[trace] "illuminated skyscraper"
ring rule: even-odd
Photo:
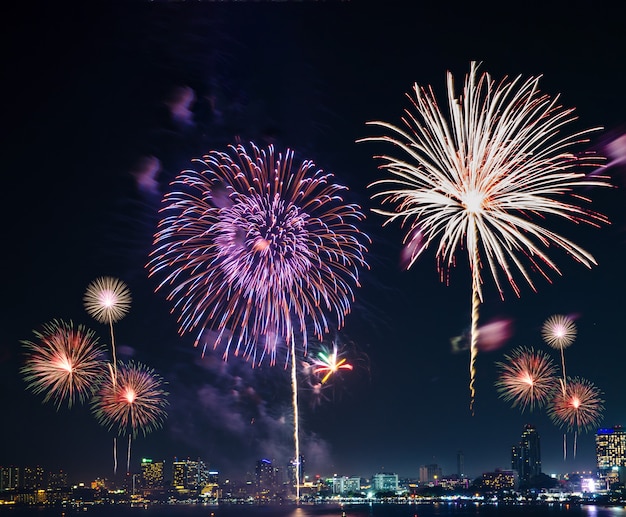
[[[519,445],[512,447],[511,466],[513,470],[517,471],[519,478],[521,484],[529,483],[533,477],[537,476],[542,473],[541,464],[540,438],[536,428],[530,424],[525,424]]]
[[[172,464],[172,485],[177,490],[202,490],[209,481],[209,470],[204,462],[200,459],[194,460],[188,458],[185,460],[175,460]]]
[[[186,459],[184,460],[175,460],[172,465],[173,487],[178,490],[198,490],[203,488],[209,482],[208,475],[208,470],[205,463],[201,459],[196,460]]]
[[[143,458],[141,462],[141,468],[142,488],[151,489],[163,488],[164,484],[164,461],[154,461],[151,459]]]
[[[255,478],[257,493],[262,494],[269,494],[274,491],[276,482],[275,475],[275,469],[270,460],[266,459],[262,459],[257,462],[255,472]]]
[[[596,444],[596,453],[598,472],[599,476],[610,481],[622,482],[626,481],[626,431],[620,425],[609,428],[599,429],[596,434],[595,440]]]

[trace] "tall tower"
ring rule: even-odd
[[[539,434],[534,426],[530,424],[526,424],[522,433],[519,445],[513,446],[512,451],[511,463],[512,469],[517,471],[519,475],[520,483],[529,483],[533,477],[541,474],[541,463],[540,440]]]
[[[464,456],[463,451],[459,450],[458,452],[457,450],[457,475],[460,479],[465,477],[464,462]]]
[[[614,481],[624,482],[626,471],[626,431],[620,424],[611,428],[598,429],[595,439],[596,447],[596,457],[599,476],[603,479]]]

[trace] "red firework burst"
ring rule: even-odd
[[[151,369],[140,363],[131,362],[127,364],[119,362],[115,376],[111,375],[105,379],[92,402],[92,408],[99,422],[109,430],[116,428],[119,435],[127,434],[135,436],[141,431],[145,435],[161,426],[166,416],[165,408],[167,404],[167,392],[163,390],[164,383],[163,379]]]
[[[556,390],[555,395],[548,409],[548,414],[554,423],[560,427],[564,427],[569,431],[585,431],[598,426],[604,409],[601,391],[592,382],[576,377],[568,378],[566,383],[562,385],[562,389]]]
[[[536,407],[541,408],[546,404],[557,386],[556,369],[550,357],[542,351],[536,351],[531,348],[519,347],[509,355],[505,355],[506,362],[497,362],[496,366],[500,369],[500,378],[495,384],[501,398],[508,402],[512,402],[512,407],[519,406],[522,412],[528,407],[531,411]]]

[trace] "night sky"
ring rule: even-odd
[[[575,316],[578,338],[565,354],[568,374],[586,378],[601,388],[606,405],[601,426],[626,425],[624,319],[624,166],[607,169],[616,188],[588,191],[595,209],[608,215],[612,225],[597,229],[565,223],[554,228],[592,253],[600,265],[589,270],[558,250],[549,253],[564,273],[550,283],[536,276],[537,293],[524,284],[520,299],[509,288],[502,302],[494,283],[486,279],[480,324],[510,319],[514,332],[502,346],[478,355],[475,415],[469,413],[469,351],[454,352],[451,340],[469,330],[471,293],[469,270],[459,263],[447,285],[441,283],[431,249],[407,272],[400,268],[402,231],[375,214],[367,185],[379,177],[373,144],[355,142],[373,134],[366,121],[382,120],[398,124],[413,84],[430,85],[443,101],[446,71],[452,71],[460,85],[473,59],[496,78],[541,75],[540,89],[576,110],[578,129],[601,126],[588,148],[600,152],[625,130],[626,66],[622,20],[617,12],[582,1],[506,10],[473,3],[416,2],[410,7],[386,1],[367,7],[358,2],[265,2],[79,3],[18,3],[2,17],[3,135],[1,140],[5,231],[0,346],[0,404],[3,414],[0,465],[34,465],[66,470],[75,481],[113,474],[112,435],[97,423],[88,406],[57,409],[26,389],[19,371],[24,359],[20,341],[33,338],[32,330],[57,317],[88,325],[108,344],[107,328],[89,317],[81,302],[88,283],[100,276],[114,276],[126,282],[134,296],[130,313],[114,327],[120,357],[148,364],[167,380],[170,406],[164,428],[132,442],[132,470],[138,470],[141,456],[164,459],[200,457],[225,476],[242,477],[263,456],[283,465],[293,452],[289,374],[282,363],[255,369],[235,356],[223,363],[219,350],[202,358],[191,336],[180,337],[170,307],[145,270],[161,199],[170,181],[196,157],[238,141],[292,148],[350,187],[350,200],[360,204],[368,217],[362,227],[372,240],[353,309],[339,337],[356,369],[335,379],[317,400],[303,382],[301,397],[301,426],[306,473],[370,476],[379,470],[417,478],[420,465],[438,463],[445,473],[456,473],[456,452],[463,451],[467,476],[510,466],[510,448],[518,441],[525,423],[535,424],[541,437],[543,470],[550,475],[595,467],[594,432],[579,435],[576,458],[572,453],[573,434],[568,434],[568,458],[563,458],[563,434],[542,411],[522,413],[497,397],[495,363],[518,345],[534,346],[560,358],[541,341],[541,324],[553,313]],[[172,100],[178,91],[195,92],[190,114],[173,117]],[[154,159],[161,164],[154,183],[136,181]],[[121,445],[117,460],[125,464],[125,447]]]

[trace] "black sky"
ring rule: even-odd
[[[576,314],[579,336],[566,355],[569,373],[588,378],[603,390],[606,403],[604,426],[626,424],[623,372],[626,361],[623,332],[624,254],[623,169],[609,169],[617,188],[593,193],[594,208],[609,215],[612,226],[598,230],[564,225],[558,229],[594,254],[600,266],[590,270],[555,252],[564,275],[550,284],[537,278],[537,294],[525,286],[519,300],[509,291],[502,303],[493,284],[486,283],[481,323],[497,318],[512,318],[515,332],[504,348],[479,355],[475,417],[468,412],[468,353],[451,353],[450,339],[469,328],[470,278],[462,266],[453,271],[449,287],[440,283],[432,254],[424,255],[409,272],[398,268],[402,233],[395,227],[382,228],[366,186],[378,176],[372,147],[355,141],[371,134],[364,123],[375,119],[398,123],[412,84],[430,85],[442,96],[448,69],[461,81],[474,59],[495,77],[542,75],[541,90],[578,109],[580,127],[605,127],[589,147],[596,149],[623,130],[626,121],[624,40],[619,13],[591,2],[497,8],[487,4],[420,3],[284,2],[18,3],[2,17],[3,135],[1,141],[5,207],[4,289],[0,349],[0,403],[5,415],[0,450],[0,465],[40,463],[86,477],[110,474],[112,436],[99,426],[86,407],[56,410],[25,390],[19,371],[23,359],[19,340],[31,339],[33,329],[56,317],[88,324],[106,340],[106,329],[89,319],[81,304],[87,283],[101,275],[113,275],[127,282],[133,294],[132,311],[115,329],[121,353],[153,366],[167,379],[171,405],[165,428],[133,443],[134,468],[140,457],[200,457],[228,475],[239,476],[263,456],[284,462],[292,450],[288,374],[281,366],[253,370],[235,358],[224,364],[218,354],[202,361],[190,338],[177,337],[174,317],[144,270],[161,197],[169,181],[195,157],[240,140],[293,148],[351,187],[351,194],[369,216],[363,229],[372,237],[368,270],[341,338],[359,354],[358,367],[313,407],[309,393],[302,394],[302,426],[309,473],[370,475],[381,470],[417,477],[420,464],[439,463],[447,474],[456,472],[456,450],[463,450],[467,475],[510,465],[510,447],[519,439],[524,423],[533,423],[541,434],[544,471],[550,474],[594,467],[593,433],[578,436],[578,455],[563,461],[562,434],[543,413],[522,414],[497,398],[495,361],[519,344],[541,347],[540,326],[550,314]],[[166,104],[175,89],[189,86],[196,94],[191,127],[173,121]],[[138,190],[133,173],[149,155],[160,159],[159,194]]]

